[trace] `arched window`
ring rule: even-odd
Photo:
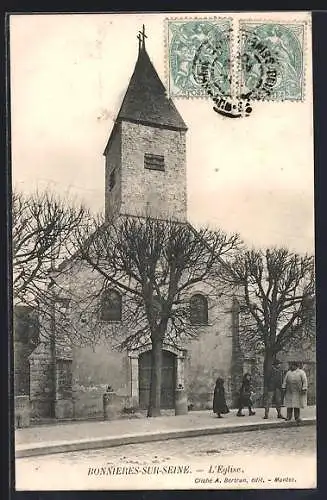
[[[208,303],[207,299],[204,295],[200,294],[196,294],[191,297],[190,302],[190,320],[191,324],[196,325],[203,325],[208,324]]]
[[[101,298],[101,308],[100,319],[104,321],[112,322],[117,321],[121,321],[122,311],[122,299],[120,294],[116,291],[112,289],[108,289],[103,292]]]

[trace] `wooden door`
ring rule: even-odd
[[[167,351],[163,351],[162,354],[161,388],[161,409],[170,409],[174,408],[175,385],[176,383],[176,368],[175,355]],[[147,409],[149,401],[151,373],[151,351],[147,351],[139,356],[139,405],[141,409]]]

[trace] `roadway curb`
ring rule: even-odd
[[[177,439],[207,435],[213,435],[262,430],[276,428],[286,428],[300,425],[295,422],[276,421],[274,422],[259,422],[242,425],[233,425],[221,427],[207,427],[178,430],[150,432],[146,434],[130,434],[117,437],[105,437],[81,440],[74,442],[41,443],[37,444],[25,445],[18,446],[15,453],[15,458],[25,458],[60,453],[72,452],[107,448],[131,444],[143,443],[173,439]],[[307,425],[316,425],[316,418],[307,418],[302,421],[300,426]]]

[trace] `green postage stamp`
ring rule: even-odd
[[[239,74],[240,95],[251,95],[251,99],[290,100],[298,101],[303,99],[304,89],[304,23],[298,24],[286,24],[274,22],[266,23],[241,21],[239,28],[240,33],[239,38],[241,62]]]
[[[245,99],[243,100],[301,101],[304,97],[304,58],[305,22],[287,23],[276,21],[254,21],[240,20],[234,23],[228,18],[199,18],[195,19],[167,19],[168,78],[169,94],[173,97],[211,97],[217,102],[217,98]]]
[[[202,19],[189,20],[168,20],[168,39],[169,91],[170,95],[176,97],[207,97],[207,92],[202,80],[202,68],[206,67],[210,76],[210,80],[222,94],[229,95],[231,79],[230,62],[230,43],[231,19]]]

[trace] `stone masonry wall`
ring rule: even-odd
[[[52,407],[54,399],[54,373],[50,346],[42,341],[30,356],[30,396],[32,412],[31,416],[37,419],[51,416],[52,412]]]
[[[126,366],[126,353],[117,352],[108,341],[103,340],[101,343],[93,348],[89,347],[76,347],[73,351],[73,371],[75,390],[78,386],[82,391],[86,388],[102,387],[104,391],[109,384],[117,393],[123,395],[130,395],[130,383],[128,369]]]
[[[183,338],[180,345],[187,350],[185,365],[185,387],[189,396],[189,401],[200,409],[211,405],[212,395],[215,381],[218,376],[224,376],[228,404],[232,403],[232,354],[233,338],[232,301],[220,295],[215,285],[199,284],[187,293],[186,300],[196,293],[202,293],[207,296],[209,313],[208,325],[198,328],[198,337],[194,339]],[[70,314],[76,330],[85,337],[98,332],[97,344],[93,347],[73,347],[73,393],[75,418],[82,416],[83,408],[88,407],[87,413],[93,416],[101,412],[101,397],[107,385],[111,385],[119,395],[129,397],[131,393],[131,368],[127,354],[118,352],[113,346],[118,343],[118,338],[125,338],[124,325],[120,324],[115,326],[115,340],[112,336],[111,325],[99,321],[96,307],[94,313],[79,315],[77,310],[71,309]],[[61,287],[62,292],[78,294],[78,301],[76,307],[83,305],[83,296],[88,297],[101,287],[101,278],[85,266],[77,264],[66,277],[62,276]]]
[[[28,357],[31,353],[31,349],[29,345],[24,342],[20,341],[16,341],[14,344],[14,390],[15,396],[22,395],[29,395],[29,361]]]
[[[118,396],[124,399],[128,400],[131,394],[130,365],[126,353],[121,353],[112,348],[109,341],[104,341],[94,348],[86,347],[74,348],[73,353],[73,405],[75,418],[95,418],[102,417],[103,413],[103,395],[108,385],[112,387]]]
[[[29,395],[29,356],[39,342],[39,327],[37,313],[33,308],[27,306],[15,305],[13,312],[14,314],[13,330],[14,350],[14,390],[15,396],[22,395]]]
[[[308,404],[311,405],[316,404],[316,344],[315,339],[304,339],[301,345],[295,346],[291,346],[284,352],[280,353],[278,357],[281,361],[285,372],[288,367],[288,363],[291,361],[298,361],[303,363],[303,367],[306,373],[308,381],[308,395],[307,393]]]
[[[289,362],[294,361],[301,362],[307,375],[308,383],[308,404],[311,405],[316,403],[316,354],[315,343],[313,339],[304,339],[302,344],[294,346],[290,345],[282,351],[277,354],[277,358],[281,361],[281,369],[284,374],[286,373],[289,367]],[[248,351],[244,353],[244,361],[243,372],[250,372],[252,375],[253,386],[255,391],[255,404],[258,406],[262,406],[263,402],[264,380],[263,373],[263,354],[256,354]]]
[[[231,372],[232,354],[232,323],[231,304],[226,300],[214,300],[209,298],[209,312],[208,325],[200,327],[199,338],[184,343],[187,350],[185,373],[185,386],[188,396],[189,403],[196,409],[205,408],[212,408],[212,401],[215,382],[218,376],[224,377],[226,398],[229,407],[232,403],[232,376]]]
[[[137,215],[150,215],[154,217],[167,219],[172,218],[185,221],[187,214],[186,177],[186,155],[185,132],[176,131],[126,122],[122,122],[122,194],[121,213]],[[144,153],[163,155],[165,163],[165,171],[151,170],[144,167]]]
[[[105,212],[106,218],[115,215],[119,212],[121,201],[121,128],[120,124],[115,124],[110,141],[110,143],[106,154],[105,167]],[[110,177],[113,170],[115,173],[115,186],[110,190]]]

